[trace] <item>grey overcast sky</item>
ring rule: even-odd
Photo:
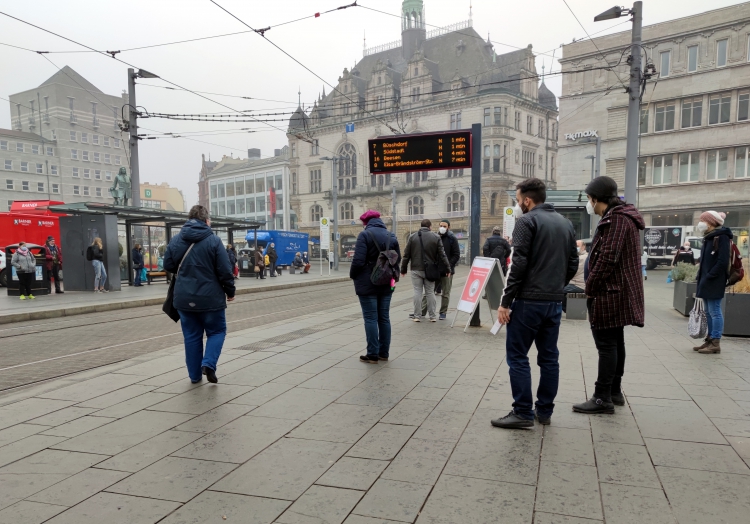
[[[322,90],[324,83],[253,32],[203,41],[125,52],[117,57],[192,90],[246,96],[273,101],[246,100],[213,95],[205,95],[234,109],[289,113],[296,108],[299,89],[303,104],[310,105]],[[107,0],[38,0],[32,1],[0,0],[1,11],[100,50],[117,50],[248,30],[244,26],[208,0],[131,0],[126,2]],[[615,0],[566,0],[587,31],[583,30],[563,0],[425,0],[427,29],[467,20],[472,3],[474,27],[481,36],[489,34],[498,55],[532,43],[537,56],[537,70],[560,71],[552,57],[560,57],[560,45],[593,33],[604,34],[631,29],[624,19],[594,23],[593,16],[615,5]],[[140,121],[142,132],[204,132],[206,136],[195,136],[191,140],[168,138],[140,142],[141,181],[170,184],[183,190],[188,206],[196,202],[201,153],[215,161],[225,155],[246,157],[247,147],[260,147],[265,158],[287,142],[284,132],[259,123],[184,122],[154,119]],[[400,39],[400,0],[362,0],[357,3],[397,16],[392,16],[357,7],[336,11],[271,29],[265,36],[334,86],[345,67],[351,68],[362,55],[364,35],[368,47]],[[271,26],[348,4],[353,0],[216,0],[224,7],[256,29]],[[56,67],[37,54],[0,45],[0,97],[36,87],[57,71]],[[47,55],[58,68],[67,64],[105,93],[117,95],[127,88],[127,66],[97,53],[64,53]],[[224,107],[187,92],[177,92],[143,85],[138,88],[138,104],[152,112],[177,113],[231,112]],[[0,43],[47,51],[81,51],[80,46],[0,15]],[[643,24],[651,24],[739,3],[731,0],[645,0]],[[11,127],[9,103],[0,99],[0,128]],[[546,84],[559,96],[561,83],[559,77],[550,77]],[[287,116],[272,116],[285,120],[269,124],[285,130]],[[142,80],[153,85],[169,85],[159,80]],[[257,132],[248,133],[239,129],[248,127]]]

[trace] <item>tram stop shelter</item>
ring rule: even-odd
[[[134,278],[133,272],[132,249],[135,243],[149,244],[145,262],[147,267],[156,269],[153,257],[159,257],[152,244],[151,228],[163,228],[164,240],[167,245],[172,237],[175,229],[179,230],[188,219],[188,212],[90,202],[50,205],[51,212],[67,215],[60,217],[60,239],[65,255],[64,273],[66,290],[77,291],[94,291],[94,277],[92,264],[86,262],[86,250],[96,237],[102,238],[105,254],[105,267],[107,271],[110,291],[120,291],[123,279],[132,285]],[[248,231],[262,227],[264,222],[245,220],[232,217],[211,216],[211,227],[215,232],[224,231],[229,243],[234,243],[234,231],[243,231],[242,239]],[[147,234],[140,243],[133,231],[139,226],[145,226]],[[120,256],[118,245],[122,243],[123,250]],[[124,236],[125,242],[121,242],[120,236]]]

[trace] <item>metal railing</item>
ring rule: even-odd
[[[431,39],[456,31],[469,28],[473,26],[472,20],[467,20],[443,27],[434,29],[426,33],[426,39]],[[402,40],[398,40],[365,49],[363,52],[363,56],[367,56],[400,47],[402,44]]]

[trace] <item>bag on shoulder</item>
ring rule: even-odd
[[[726,286],[732,286],[744,279],[744,268],[742,262],[742,257],[740,252],[733,240],[730,240],[730,255],[727,273],[728,275]],[[713,245],[714,252],[718,252],[718,238],[714,238]]]
[[[381,250],[374,235],[371,230],[366,230],[379,252],[379,254],[370,276],[371,284],[379,286],[390,285],[392,280],[398,281],[400,276],[397,264],[398,260],[398,253],[390,249],[391,234],[388,231],[388,241],[385,250]]]
[[[93,261],[94,257],[93,248],[91,245],[87,247],[86,254],[86,260],[89,261]]]
[[[427,281],[434,282],[440,281],[441,275],[437,263],[433,262],[429,264],[425,256],[425,252],[422,238],[422,234],[421,230],[418,234],[422,251],[422,258],[425,274],[425,278]]]
[[[688,333],[691,338],[698,339],[705,338],[708,331],[708,327],[707,320],[704,308],[703,300],[697,297],[694,307],[689,316],[688,329]]]

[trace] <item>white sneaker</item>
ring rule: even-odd
[[[433,317],[434,318],[430,318],[430,322],[437,322],[437,319]]]
[[[411,320],[413,320],[413,322],[421,322],[420,318],[419,317],[415,317]]]

